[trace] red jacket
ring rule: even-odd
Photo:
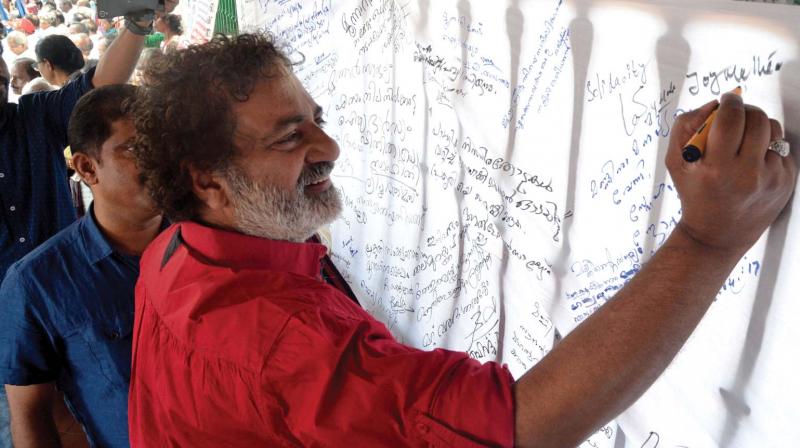
[[[129,410],[130,434],[132,447],[323,446],[367,447],[428,446],[513,446],[513,379],[507,369],[495,363],[480,364],[463,353],[441,350],[425,352],[398,343],[385,327],[338,290],[321,281],[319,264],[326,251],[324,245],[268,240],[182,222],[162,233],[143,255],[137,288]]]

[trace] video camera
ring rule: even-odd
[[[100,19],[110,19],[115,17],[128,15],[130,13],[140,13],[144,11],[163,12],[165,8],[164,0],[97,0],[97,17]]]

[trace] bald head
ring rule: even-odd
[[[73,34],[69,36],[72,41],[75,45],[80,50],[84,57],[87,60],[93,48],[93,43],[91,39],[88,34],[84,33],[79,33],[77,34]]]
[[[43,30],[48,28],[52,26],[56,26],[56,15],[53,11],[49,11],[39,15],[39,27]]]
[[[12,31],[6,36],[6,41],[10,49],[15,55],[19,55],[26,51],[28,47],[28,41],[27,36],[24,32],[18,31]]]
[[[85,24],[81,22],[76,22],[78,23],[73,23],[69,25],[68,30],[70,35],[82,34],[83,33],[88,33],[88,29]]]

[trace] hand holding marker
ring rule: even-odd
[[[703,124],[686,144],[682,152],[683,159],[687,162],[694,162],[702,158],[706,145],[709,132],[712,124],[716,116],[719,106],[712,112],[708,117]],[[742,92],[741,87],[737,87],[730,92],[740,96]]]

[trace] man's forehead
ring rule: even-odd
[[[111,122],[110,126],[111,130],[110,134],[103,144],[103,147],[108,147],[112,149],[118,145],[127,143],[136,135],[135,128],[132,118],[126,116]]]
[[[237,121],[237,134],[258,138],[272,131],[285,120],[294,116],[314,114],[318,106],[292,72],[281,76],[265,79],[256,84],[254,90],[246,102],[233,104],[233,112]]]
[[[135,127],[133,118],[127,115],[122,117],[111,122],[112,134],[122,131],[126,133],[135,132]]]
[[[270,102],[275,106],[287,106],[292,105],[313,103],[313,101],[297,77],[289,70],[276,73],[273,77],[264,78],[256,83],[253,93],[250,96],[251,99],[255,97],[257,101]]]

